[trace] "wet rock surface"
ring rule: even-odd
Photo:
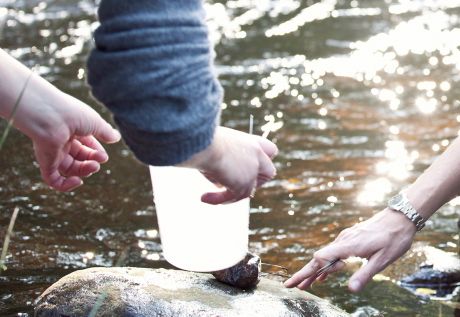
[[[222,270],[211,273],[218,281],[243,289],[250,289],[256,287],[260,280],[261,265],[261,261],[260,257],[252,253],[248,253],[245,258],[232,267]]]
[[[399,282],[402,287],[406,288],[419,295],[429,295],[439,297],[445,297],[456,292],[460,289],[460,258],[457,254],[445,251],[429,246],[420,244],[415,246],[404,256],[383,272],[383,274]]]
[[[262,277],[256,289],[243,290],[218,282],[209,274],[197,273],[174,270],[135,268],[124,268],[94,268],[77,271],[64,277],[46,290],[36,301],[35,317],[62,316],[87,316],[98,301],[103,297],[97,316],[167,316],[189,317],[220,316],[224,317],[243,316],[325,316],[350,316],[326,301],[308,293],[294,289],[286,289],[280,283]]]

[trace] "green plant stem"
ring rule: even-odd
[[[21,100],[24,94],[30,80],[33,74],[33,70],[31,70],[31,72],[27,78],[21,91],[15,103],[11,113],[7,120],[7,125],[1,137],[0,142],[0,150],[1,150],[11,129],[14,119],[15,114],[17,110]]]
[[[98,311],[101,307],[104,301],[108,294],[108,288],[110,284],[109,285],[105,287],[103,291],[98,297],[88,316],[89,317],[95,317]],[[119,267],[123,265],[128,255],[128,251],[129,247],[125,247],[122,251],[116,263],[115,262],[115,267]]]
[[[2,252],[0,258],[0,273],[2,270],[6,270],[5,261],[7,254],[10,239],[13,233],[13,228],[19,211],[19,207],[15,207],[7,230],[3,245]]]
[[[108,294],[107,291],[105,291],[101,293],[96,302],[92,308],[88,316],[89,317],[95,317],[98,311],[99,310]]]

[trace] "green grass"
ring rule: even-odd
[[[0,151],[2,149],[11,128],[13,124],[14,118],[21,100],[22,100],[24,94],[30,80],[33,73],[33,71],[31,71],[31,72],[27,78],[25,83],[15,103],[12,111],[8,119],[7,120],[7,125],[1,137],[0,142]]]
[[[6,270],[7,268],[5,264],[6,262],[6,258],[9,244],[11,237],[13,234],[13,228],[19,211],[19,207],[15,207],[7,230],[3,244],[2,252],[0,256],[0,272]]]
[[[25,82],[23,87],[14,105],[11,113],[7,120],[7,124],[5,130],[4,130],[0,139],[0,152],[5,143],[10,130],[13,124],[14,118],[20,103],[22,99],[26,89],[33,74],[32,70]],[[6,258],[10,241],[13,234],[14,225],[19,211],[19,207],[15,207],[4,239],[3,245],[2,252],[0,256],[0,272],[1,272],[7,269],[6,264]]]

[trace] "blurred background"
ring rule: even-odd
[[[230,0],[206,2],[211,36],[216,46],[216,65],[225,92],[222,125],[247,131],[250,114],[254,116],[255,133],[261,134],[268,127],[272,130],[269,136],[281,150],[275,161],[278,171],[277,178],[259,190],[251,203],[250,249],[261,256],[263,262],[285,266],[292,273],[301,268],[317,249],[333,240],[341,230],[367,218],[384,207],[389,197],[414,180],[449,144],[460,133],[460,17],[460,0],[322,0]],[[17,131],[12,131],[0,155],[0,233],[3,237],[15,205],[20,209],[7,261],[8,270],[0,275],[0,316],[33,316],[33,300],[57,279],[75,270],[92,266],[113,266],[123,249],[130,250],[124,265],[152,267],[170,267],[162,256],[148,169],[136,161],[123,144],[109,146],[110,161],[80,189],[66,194],[51,191],[41,181],[32,151],[31,142]],[[97,0],[0,0],[0,46],[29,67],[35,66],[40,74],[61,89],[91,105],[107,119],[110,114],[91,98],[85,82],[85,62],[92,45],[92,32],[98,25],[96,16]],[[401,288],[390,277],[374,280],[361,294],[349,294],[346,284],[350,272],[343,272],[330,277],[324,284],[314,286],[311,292],[325,298],[355,316],[460,316],[458,297],[430,298],[417,296]],[[459,241],[457,225],[459,200],[455,200],[442,208],[417,236],[417,243],[457,253]],[[7,125],[1,121],[1,131]]]

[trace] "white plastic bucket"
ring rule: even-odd
[[[197,170],[180,167],[158,167],[150,166],[150,172],[152,181],[154,198],[164,256],[169,263],[181,269],[200,272],[209,272],[224,269],[234,265],[244,258],[248,249],[249,203],[249,198],[234,203],[217,205],[211,205],[201,202],[201,195],[207,192],[212,192],[221,190],[208,180]]]

